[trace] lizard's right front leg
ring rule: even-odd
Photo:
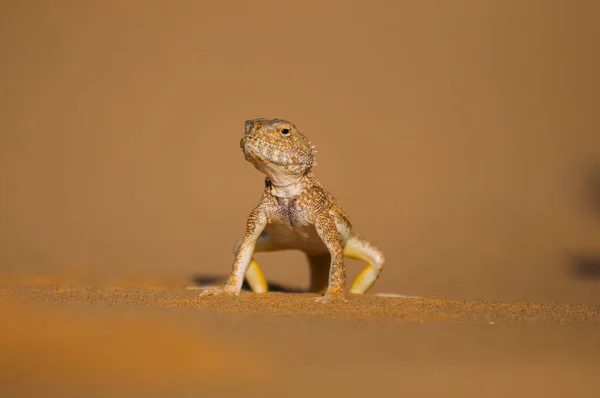
[[[239,295],[243,284],[245,274],[247,270],[255,248],[257,240],[267,224],[267,217],[263,207],[259,204],[251,213],[247,221],[245,233],[238,247],[235,255],[231,274],[223,287],[206,289],[200,293],[200,296],[217,295],[222,294]]]

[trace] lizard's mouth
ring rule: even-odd
[[[311,167],[313,160],[312,154],[304,154],[292,148],[281,146],[251,135],[247,135],[242,138],[240,145],[246,159],[252,162],[259,161],[263,163],[270,163],[285,166],[300,166]]]

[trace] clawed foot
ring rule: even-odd
[[[326,294],[322,296],[315,299],[316,302],[321,303],[329,304],[330,303],[344,303],[348,302],[343,293],[326,293]]]
[[[216,287],[208,288],[202,291],[199,296],[200,297],[214,296],[225,295],[235,296],[239,295],[239,291],[236,291],[236,289],[231,287],[225,286],[223,287]]]

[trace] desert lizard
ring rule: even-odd
[[[348,216],[339,203],[319,182],[312,171],[315,161],[315,150],[313,145],[291,122],[280,119],[257,118],[245,121],[245,132],[240,145],[246,160],[267,176],[261,199],[251,212],[247,220],[244,236],[235,244],[233,268],[224,286],[205,289],[200,296],[222,294],[239,295],[245,277],[253,292],[260,294],[269,290],[262,269],[253,257],[253,253],[283,250],[300,250],[306,254],[310,267],[310,291],[319,294],[317,301],[324,302],[340,299],[345,301],[346,277],[344,257],[363,260],[366,264],[350,285],[350,294],[363,294],[373,285],[382,270],[385,260],[383,252],[355,232]]]

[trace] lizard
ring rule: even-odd
[[[234,246],[234,259],[231,273],[223,286],[207,288],[201,292],[199,296],[222,295],[239,295],[245,278],[254,294],[268,292],[268,286],[262,270],[254,257],[254,253],[288,250],[299,250],[305,253],[310,267],[310,292],[318,294],[317,302],[346,301],[346,278],[345,257],[361,260],[366,264],[353,281],[348,294],[361,295],[367,292],[379,277],[385,262],[385,257],[381,250],[356,232],[348,216],[337,199],[324,188],[314,173],[316,148],[310,141],[292,122],[281,119],[256,118],[245,121],[245,129],[240,146],[246,160],[266,176],[264,189],[260,199],[248,216],[243,236]]]

